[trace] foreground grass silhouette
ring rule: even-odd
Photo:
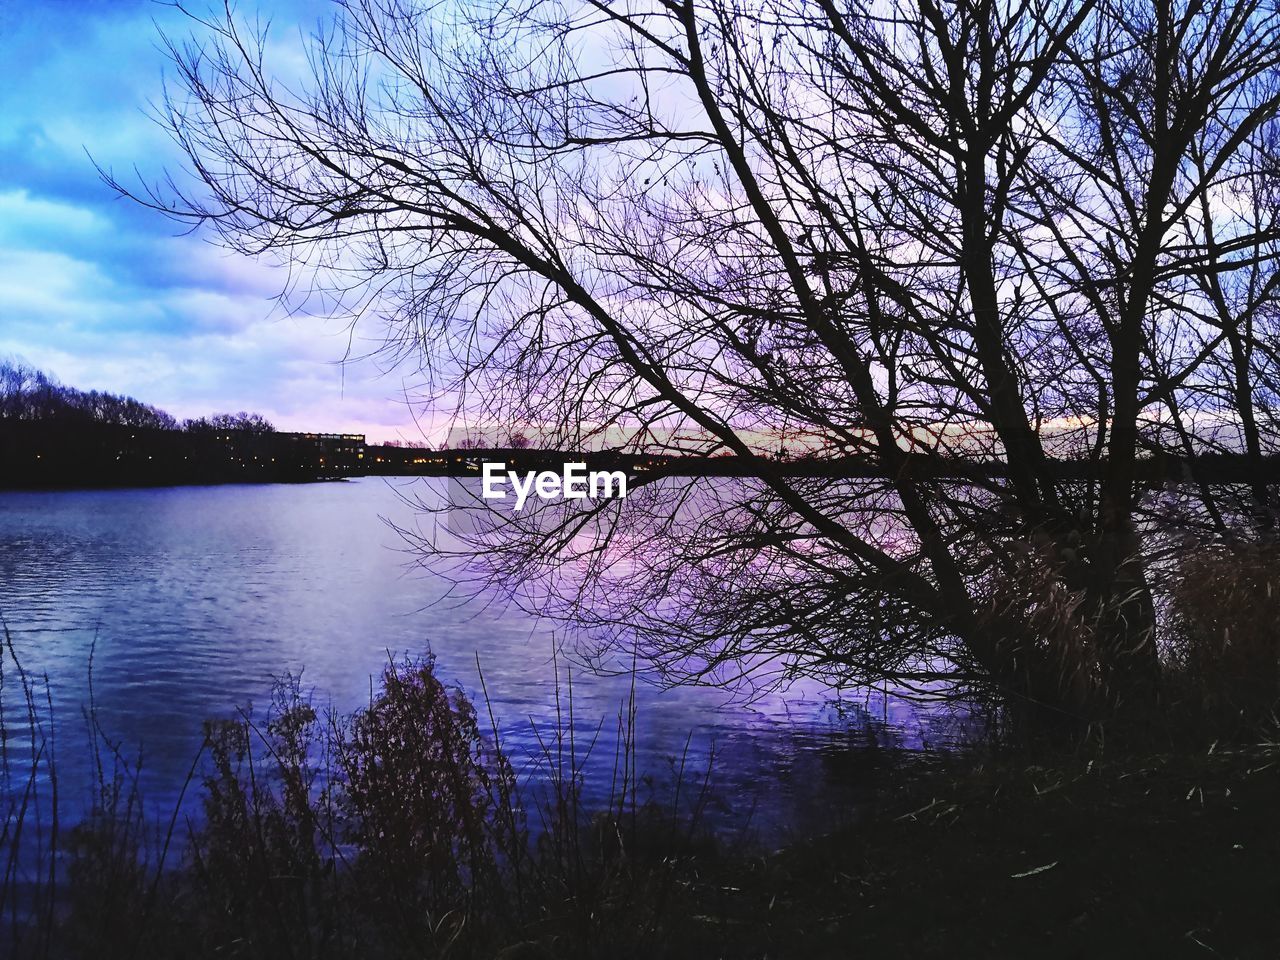
[[[700,826],[708,779],[676,785],[668,802],[639,801],[628,713],[624,711],[611,800],[600,810],[583,806],[581,755],[570,721],[546,735],[543,790],[518,781],[498,739],[486,733],[470,701],[438,680],[430,657],[391,663],[368,707],[347,716],[321,716],[293,683],[281,683],[268,710],[208,725],[204,755],[186,785],[201,796],[202,817],[148,821],[128,762],[89,713],[99,776],[91,813],[71,828],[39,813],[56,808],[57,781],[42,734],[42,708],[8,641],[0,694],[4,694],[5,871],[0,893],[0,953],[15,958],[68,958],[777,957],[838,957],[885,953],[912,957],[1275,956],[1280,949],[1280,742],[1243,738],[1205,748],[1114,756],[1097,750],[1000,761],[955,757],[901,778],[854,827],[760,854],[711,836]]]

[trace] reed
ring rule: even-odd
[[[587,765],[604,724],[584,743],[573,707],[571,676],[557,686],[557,720],[535,731],[540,753],[517,774],[485,695],[484,720],[464,693],[443,683],[430,656],[389,661],[367,706],[348,715],[318,709],[294,677],[277,681],[267,708],[209,723],[183,788],[199,792],[199,814],[181,804],[162,823],[144,817],[137,762],[105,734],[92,701],[84,710],[96,777],[88,811],[68,829],[61,826],[69,805],[58,796],[51,702],[44,679],[27,675],[7,631],[0,680],[5,869],[0,895],[6,954],[15,958],[214,957],[399,958],[491,956],[505,949],[528,955],[630,955],[661,940],[679,877],[713,846],[701,826],[711,773],[691,774],[687,748],[668,796],[643,789],[636,770],[634,694],[620,711],[608,800],[593,810],[583,800]]]

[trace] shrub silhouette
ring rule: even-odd
[[[367,707],[350,718],[335,737],[336,797],[345,841],[358,850],[353,879],[372,915],[393,911],[399,929],[415,931],[418,939],[429,943],[453,934],[480,895],[493,892],[504,840],[494,800],[501,781],[512,777],[508,766],[480,733],[474,708],[460,690],[449,689],[436,677],[432,657],[390,664],[383,672],[381,693]]]

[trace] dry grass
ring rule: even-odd
[[[1167,689],[1172,709],[1214,737],[1253,737],[1261,729],[1273,727],[1280,704],[1280,540],[1228,545],[1207,545],[1185,556],[1171,601],[1176,623],[1168,649]]]

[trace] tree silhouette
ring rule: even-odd
[[[419,352],[440,390],[511,422],[536,423],[549,445],[741,456],[759,463],[757,478],[711,485],[656,478],[626,502],[548,505],[540,522],[495,520],[459,560],[471,576],[541,584],[540,608],[592,626],[596,637],[629,643],[675,675],[723,678],[764,662],[858,681],[952,679],[1083,716],[1156,696],[1161,602],[1175,557],[1192,536],[1226,542],[1269,535],[1278,500],[1266,459],[1276,452],[1278,14],[1261,2],[1166,0],[890,0],[886,3],[684,0],[416,7],[400,0],[350,0],[312,49],[310,83],[276,83],[268,69],[264,35],[227,16],[200,22],[201,42],[169,43],[180,81],[162,110],[193,175],[131,193],[178,218],[210,225],[231,248],[292,258],[325,276],[340,262],[344,310],[389,317],[400,349]],[[847,456],[874,468],[879,479],[794,478],[775,469],[779,447],[818,460]],[[1214,484],[1201,467],[1207,454],[1247,456],[1255,471],[1247,485]]]

